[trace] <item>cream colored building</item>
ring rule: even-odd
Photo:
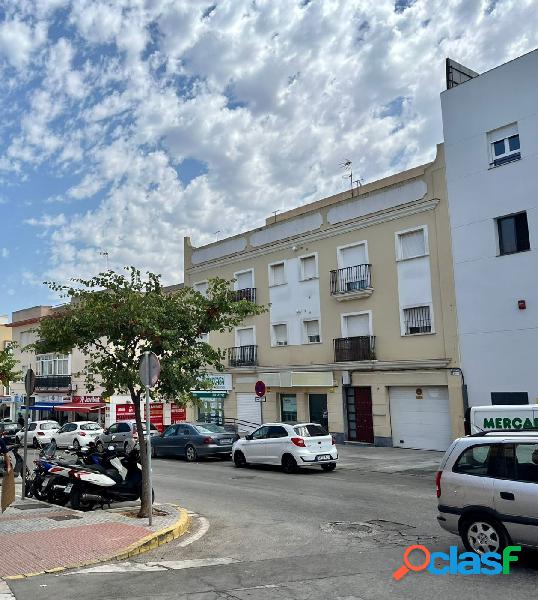
[[[227,350],[226,383],[204,398],[206,412],[237,419],[245,431],[249,424],[271,421],[327,421],[330,430],[341,440],[428,449],[444,449],[463,429],[462,383],[457,352],[455,301],[446,192],[443,145],[439,145],[433,162],[386,178],[268,218],[265,226],[201,247],[192,247],[190,238],[185,239],[185,282],[203,293],[212,277],[233,279],[238,298],[249,298],[269,308],[265,314],[247,320],[231,333],[211,332],[208,343]],[[254,385],[259,379],[267,385],[266,402],[255,401]]]

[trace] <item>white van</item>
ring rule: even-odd
[[[527,405],[492,405],[471,407],[470,414],[471,434],[478,433],[490,430],[519,430],[538,429],[538,405]]]

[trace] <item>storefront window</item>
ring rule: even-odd
[[[297,400],[295,394],[283,394],[280,396],[281,400],[281,413],[283,422],[297,422]]]

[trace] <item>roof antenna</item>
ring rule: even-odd
[[[345,159],[340,165],[345,174],[341,177],[344,179],[349,179],[350,185],[351,196],[353,197],[353,182],[352,161],[349,159]]]
[[[274,223],[276,223],[277,219],[277,213],[280,212],[280,209],[276,209],[278,210],[272,211],[272,213],[274,216]]]
[[[100,257],[101,256],[103,256],[105,257],[106,265],[106,270],[109,271],[109,255],[108,251],[104,250],[103,250],[99,252]]]
[[[218,231],[214,232],[214,235],[216,235],[216,241],[220,240],[219,239],[219,233],[221,233],[221,230],[216,230]]]

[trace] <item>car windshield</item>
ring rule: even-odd
[[[198,431],[199,432],[203,434],[210,433],[226,433],[226,430],[224,428],[220,426],[215,424],[208,423],[206,424],[200,425],[196,425],[195,427]]]
[[[57,423],[43,423],[40,425],[40,429],[43,430],[48,430],[59,429],[59,424]]]
[[[8,424],[4,425],[4,431],[9,432],[16,431],[20,428],[19,427],[17,424],[13,423],[14,424]]]
[[[295,433],[303,437],[310,437],[327,436],[328,434],[326,430],[319,425],[311,424],[296,426],[294,428]]]
[[[84,423],[86,424],[82,424],[80,427],[81,430],[98,430],[102,428],[96,423]]]

